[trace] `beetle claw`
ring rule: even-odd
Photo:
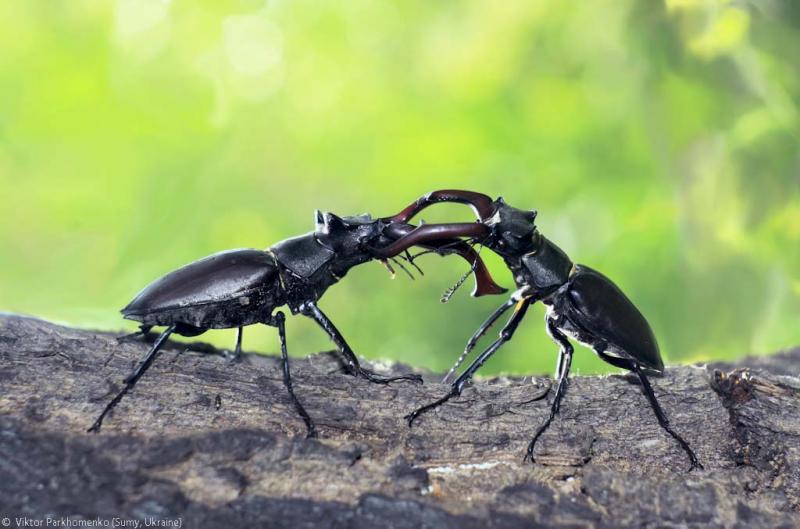
[[[695,459],[691,460],[691,465],[688,471],[689,472],[691,472],[695,470],[704,470],[703,466],[700,462]]]
[[[530,442],[527,449],[522,462],[524,464],[529,460],[532,465],[536,464],[534,453],[535,443],[535,439]]]

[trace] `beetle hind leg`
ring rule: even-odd
[[[699,462],[695,454],[687,442],[677,433],[672,429],[666,415],[658,402],[648,379],[641,367],[634,363],[631,370],[635,372],[639,378],[646,396],[656,416],[661,427],[675,439],[686,453],[690,460],[690,466],[689,471],[696,469],[703,469],[703,466]]]
[[[176,330],[176,326],[172,325],[167,328],[157,339],[153,344],[143,360],[136,368],[124,381],[125,385],[108,404],[92,425],[86,432],[96,433],[100,431],[104,419],[108,413],[112,411],[121,400],[126,393],[130,391],[141,377],[152,364],[161,349],[166,342],[169,336]]]

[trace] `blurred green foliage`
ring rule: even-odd
[[[504,196],[512,205],[539,210],[539,228],[577,260],[604,271],[622,286],[651,321],[668,362],[710,360],[771,351],[800,343],[800,4],[794,0],[745,1],[697,0],[582,2],[473,0],[429,2],[377,0],[320,1],[6,0],[0,3],[0,38],[0,310],[28,313],[81,326],[111,329],[134,328],[116,313],[144,284],[171,269],[215,251],[237,247],[262,247],[311,229],[314,208],[345,214],[390,214],[426,191],[449,186]],[[366,264],[328,292],[321,304],[362,357],[387,357],[443,371],[455,359],[469,335],[502,299],[470,299],[465,288],[443,307],[438,296],[465,271],[462,260],[430,256],[421,261],[427,276],[413,283],[401,275],[392,281],[379,263]],[[484,372],[551,372],[557,349],[546,336],[539,307]],[[313,322],[297,316],[288,322],[290,352],[301,355],[331,347]],[[245,332],[246,350],[277,351],[275,329],[252,327]],[[427,221],[473,219],[468,208],[448,206],[424,213]],[[584,373],[609,369],[582,348],[574,363]],[[509,288],[513,284],[501,261],[484,252],[497,278]],[[218,331],[203,338],[232,347],[234,332]]]

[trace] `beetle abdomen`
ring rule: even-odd
[[[199,327],[214,328],[232,327],[261,321],[269,315],[253,309],[259,305],[273,304],[276,300],[271,299],[278,273],[274,258],[267,252],[254,249],[238,249],[217,253],[184,266],[154,281],[142,290],[121,312],[125,318],[136,320],[149,325],[168,325],[174,323],[185,323]]]
[[[645,367],[659,371],[663,371],[663,364],[655,336],[647,320],[623,292],[612,281],[602,274],[586,266],[578,265],[570,280],[563,299],[568,306],[559,308],[573,314],[570,320],[586,331],[593,340],[602,341],[608,345],[607,354],[627,356]]]

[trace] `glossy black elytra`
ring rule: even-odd
[[[333,214],[317,212],[315,231],[282,241],[265,250],[243,249],[224,251],[191,263],[156,280],[142,290],[121,312],[124,317],[141,323],[139,334],[146,335],[153,326],[165,327],[139,365],[124,381],[124,386],[108,404],[90,428],[89,432],[98,432],[106,416],[134,386],[151,365],[170,335],[196,336],[210,329],[238,328],[236,355],[241,351],[242,327],[259,323],[277,327],[280,339],[283,380],[293,404],[305,423],[309,437],[316,435],[314,423],[293,392],[286,344],[283,312],[274,310],[286,304],[293,314],[299,313],[315,320],[330,337],[344,357],[348,373],[381,384],[399,380],[421,381],[421,376],[414,374],[386,377],[364,369],[342,335],[316,304],[328,288],[343,278],[352,267],[368,262],[374,258],[369,248],[375,246],[379,248],[414,230],[415,226],[373,219],[368,215],[341,218]],[[506,291],[493,282],[481,260],[471,247],[459,240],[441,240],[422,246],[438,253],[456,253],[468,261],[476,273],[477,284],[473,295],[496,294]]]
[[[613,282],[602,274],[586,266],[574,264],[562,250],[538,231],[534,223],[537,213],[511,207],[500,198],[493,200],[485,194],[459,190],[438,190],[423,196],[396,215],[385,220],[404,224],[426,207],[439,202],[457,202],[471,205],[478,218],[478,223],[434,224],[423,225],[396,241],[375,252],[377,256],[393,254],[411,246],[449,238],[467,236],[486,246],[501,256],[512,273],[518,288],[507,301],[492,314],[469,340],[463,353],[445,379],[455,371],[475,346],[480,338],[502,315],[513,307],[512,315],[496,340],[454,381],[448,394],[436,401],[420,408],[407,416],[410,426],[420,414],[435,408],[460,395],[466,383],[500,346],[509,341],[532,303],[540,301],[547,306],[546,327],[548,333],[560,348],[556,374],[558,382],[549,417],[534,435],[528,447],[526,458],[534,459],[535,444],[557,413],[566,389],[573,351],[568,336],[591,348],[605,361],[615,366],[632,371],[638,376],[645,394],[661,426],[679,443],[690,459],[691,469],[702,468],[689,444],[673,430],[651,387],[646,372],[662,373],[664,369],[656,339],[647,321],[637,308]]]

